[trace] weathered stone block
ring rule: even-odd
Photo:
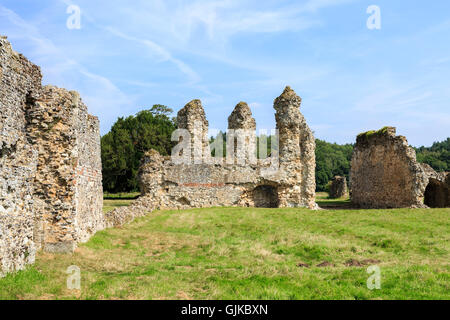
[[[344,197],[348,196],[348,191],[346,178],[341,176],[335,176],[332,181],[330,188],[329,197],[335,199]]]
[[[350,183],[352,191],[351,198],[353,203],[362,207],[373,208],[426,207],[423,203],[425,188],[428,182],[428,176],[424,171],[421,165],[417,163],[414,149],[409,146],[405,137],[395,135],[396,129],[392,127],[386,127],[378,131],[371,131],[358,135],[351,162]]]

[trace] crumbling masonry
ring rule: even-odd
[[[438,174],[429,165],[419,164],[416,160],[416,152],[409,146],[405,137],[396,135],[396,129],[392,127],[386,127],[378,131],[371,131],[358,135],[351,163],[350,182],[352,203],[363,208],[400,208],[404,207],[423,208],[430,206],[448,206],[446,202],[449,196],[445,174]],[[436,190],[440,190],[438,195]],[[449,179],[447,175],[447,184]]]
[[[212,157],[208,139],[208,122],[200,100],[190,101],[178,114],[178,141],[185,147],[175,150],[175,157],[163,157],[154,150],[148,151],[143,158],[139,174],[142,195],[130,206],[113,210],[104,216],[102,212],[102,185],[99,124],[98,119],[89,114],[78,93],[50,86],[41,87],[41,69],[13,50],[6,37],[0,38],[0,276],[34,262],[36,250],[65,253],[74,251],[77,243],[87,241],[92,234],[106,227],[119,226],[155,209],[180,209],[222,206],[263,207],[299,207],[318,209],[315,200],[315,140],[300,110],[301,98],[288,86],[274,102],[277,136],[270,143],[277,146],[267,158],[256,159],[256,123],[246,102],[240,102],[228,118],[227,158]],[[409,147],[405,137],[395,135],[395,128],[388,127],[376,132],[371,131],[358,136],[351,164],[350,181],[352,202],[360,207],[375,208],[418,207],[450,207],[450,174],[437,174],[430,166],[417,164],[414,149]],[[345,195],[345,178],[336,178],[334,182],[335,196]],[[222,150],[218,149],[214,152],[220,155]]]
[[[422,167],[426,173],[429,177],[429,181],[424,194],[424,204],[431,208],[446,208],[450,207],[450,173],[446,172],[436,173],[430,166],[426,164],[422,164]]]
[[[179,209],[224,206],[265,207],[301,207],[316,209],[315,196],[315,141],[312,133],[299,109],[301,100],[290,87],[286,87],[281,96],[274,101],[276,123],[279,134],[279,158],[274,154],[265,159],[254,159],[256,125],[248,105],[243,102],[239,103],[229,117],[228,127],[238,133],[233,136],[227,133],[227,145],[244,132],[251,132],[245,136],[244,144],[238,143],[232,158],[218,163],[216,159],[211,158],[207,136],[208,124],[200,100],[193,100],[180,110],[177,117],[178,128],[187,130],[191,138],[191,155],[201,159],[203,163],[176,163],[169,157],[163,157],[157,151],[151,150],[144,156],[139,175],[142,195],[129,207],[115,209],[107,214],[107,222],[109,226],[119,226],[137,217],[157,209]],[[274,167],[274,158],[279,160]]]
[[[85,241],[97,230],[104,228],[105,222],[102,213],[102,194],[99,123],[97,118],[88,114],[87,109],[76,92],[71,92],[51,86],[41,87],[41,69],[13,50],[5,37],[0,37],[0,244],[0,275],[16,270],[23,269],[25,265],[34,262],[36,250],[41,248],[54,252],[72,252],[78,242]]]
[[[330,198],[335,199],[342,198],[348,196],[348,191],[346,177],[342,176],[335,176],[332,180],[331,182],[329,196]]]

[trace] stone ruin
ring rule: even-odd
[[[450,173],[446,173],[438,174],[432,174],[429,179],[429,182],[425,190],[424,197],[424,204],[431,208],[446,208],[450,207]]]
[[[425,164],[419,164],[416,160],[416,154],[414,149],[408,145],[406,138],[402,136],[396,136],[396,128],[386,127],[378,131],[371,131],[358,135],[351,162],[350,181],[352,203],[363,208],[403,208],[407,207],[418,208],[427,208],[427,206],[448,206],[447,200],[449,196],[448,190],[448,175],[436,173],[431,167]]]
[[[342,198],[348,196],[348,190],[346,177],[339,176],[335,176],[332,180],[331,182],[329,196],[330,198],[335,199]]]
[[[242,102],[238,104],[228,119],[227,146],[227,158],[223,159],[212,158],[208,138],[208,123],[200,100],[193,100],[177,113],[177,124],[179,129],[185,129],[189,134],[178,141],[192,137],[187,144],[191,147],[183,151],[185,156],[190,155],[191,161],[177,163],[170,157],[164,157],[154,150],[148,151],[143,158],[139,175],[142,196],[130,206],[118,208],[106,214],[108,226],[120,226],[136,217],[158,209],[175,209],[198,208],[222,206],[261,207],[301,207],[317,209],[315,201],[315,141],[313,135],[300,111],[301,99],[289,86],[274,102],[276,124],[279,140],[279,151],[264,159],[256,159],[256,124],[250,109],[246,103]],[[278,160],[274,169],[274,159]]]
[[[103,205],[99,123],[97,118],[88,114],[87,109],[76,92],[71,92],[51,86],[41,86],[42,75],[39,67],[33,64],[22,55],[15,52],[5,37],[0,37],[0,233],[0,276],[11,271],[23,269],[25,265],[34,262],[36,250],[41,249],[52,252],[72,252],[78,242],[86,241],[93,233],[105,227],[105,223],[102,212]]]
[[[13,50],[5,37],[0,37],[0,276],[34,262],[36,250],[64,253],[73,251],[78,243],[87,241],[92,234],[106,227],[119,226],[153,210],[197,208],[220,206],[265,207],[299,207],[318,209],[315,199],[315,140],[300,110],[301,99],[289,86],[274,102],[277,135],[272,144],[278,145],[266,159],[256,159],[256,123],[246,102],[240,102],[228,118],[227,147],[226,160],[211,156],[208,134],[208,122],[200,100],[193,100],[178,112],[177,123],[179,129],[184,129],[187,135],[180,134],[177,139],[189,148],[179,149],[175,158],[189,161],[178,161],[150,149],[143,158],[139,174],[142,195],[128,207],[117,208],[103,216],[102,209],[103,204],[99,123],[97,118],[89,115],[78,93],[51,86],[42,87],[41,69]],[[422,207],[450,207],[450,174],[435,172],[430,166],[417,164],[414,148],[409,147],[405,137],[395,135],[395,128],[387,127],[377,132],[371,131],[358,136],[352,159],[350,178],[352,202],[360,207],[373,208]],[[343,197],[346,193],[346,179],[337,176],[333,181],[331,197]],[[214,152],[222,153],[220,148]]]

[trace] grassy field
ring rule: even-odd
[[[103,207],[103,212],[105,213],[110,211],[117,207],[127,206],[134,200],[126,199],[120,199],[116,200],[104,200]]]
[[[122,228],[100,231],[87,243],[81,245],[73,255],[38,254],[36,264],[23,271],[0,279],[0,299],[450,299],[449,235],[450,209],[416,210],[407,209],[385,210],[330,210],[312,211],[300,209],[211,208],[180,211],[162,211],[154,212]],[[81,290],[68,290],[66,269],[73,264],[81,268]],[[368,290],[366,283],[369,275],[366,270],[369,265],[378,265],[381,271],[381,290]],[[105,212],[116,206],[127,205],[130,200],[105,200]],[[327,203],[346,205],[346,200],[328,200],[324,194],[318,196],[318,202],[326,207]]]
[[[316,193],[316,202],[321,208],[326,209],[344,209],[349,208],[351,207],[351,203],[349,197],[336,199],[330,199],[328,193],[326,192],[320,192]]]
[[[108,212],[112,210],[117,207],[128,206],[132,201],[138,197],[139,197],[140,193],[138,192],[129,192],[117,193],[113,194],[105,192],[103,198],[104,198],[103,207],[103,213]]]

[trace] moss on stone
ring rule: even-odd
[[[376,131],[377,130],[372,130],[358,134],[357,138],[361,138],[366,137],[364,138],[368,139],[372,136],[377,135],[383,135],[387,133],[389,128],[391,127],[387,126],[386,126],[381,129]]]

